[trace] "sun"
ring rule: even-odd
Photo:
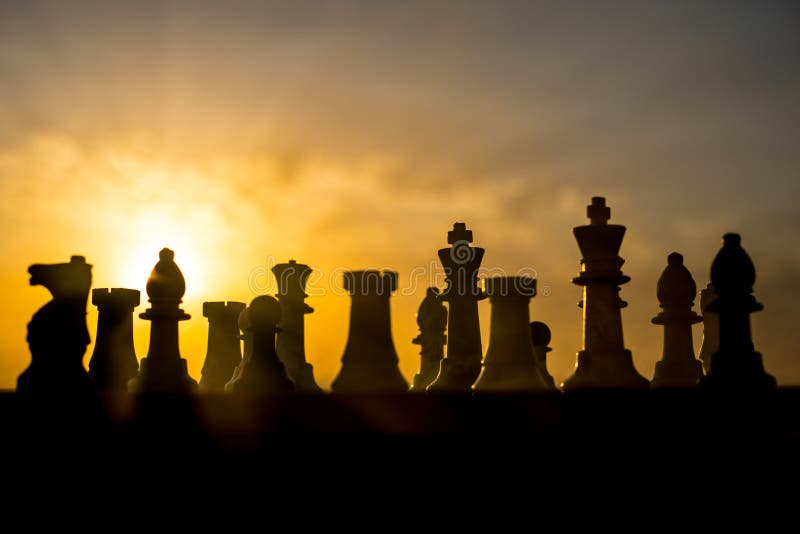
[[[122,248],[125,252],[116,259],[117,265],[115,270],[118,274],[121,287],[139,289],[142,293],[142,301],[146,299],[146,282],[151,272],[158,261],[160,249],[168,248],[175,252],[174,260],[185,277],[187,290],[183,300],[194,299],[207,291],[208,277],[204,267],[208,262],[204,260],[202,251],[205,247],[200,236],[189,232],[186,228],[166,216],[155,214],[146,218],[146,222],[136,227],[137,231]]]

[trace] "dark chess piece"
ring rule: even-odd
[[[296,388],[288,376],[284,365],[279,358],[276,349],[276,335],[280,330],[278,324],[281,319],[281,307],[278,301],[270,296],[264,295],[255,298],[241,316],[241,328],[252,336],[252,352],[243,359],[237,371],[225,387],[226,392],[238,394],[272,394],[291,393]]]
[[[702,363],[695,358],[691,326],[703,320],[692,309],[697,290],[696,285],[689,270],[684,266],[682,255],[674,251],[668,257],[668,265],[663,272],[657,284],[657,295],[662,311],[652,319],[652,324],[664,325],[664,342],[662,359],[656,363],[654,376],[650,387],[686,388],[694,387],[703,375]]]
[[[197,382],[188,375],[187,361],[180,356],[178,322],[191,318],[179,307],[185,292],[185,280],[179,268],[174,262],[174,252],[164,247],[159,254],[159,260],[151,272],[145,288],[152,306],[138,316],[151,322],[151,332],[148,353],[141,361],[139,375],[131,380],[128,385],[130,392],[191,392],[197,390]]]
[[[238,328],[241,332],[239,338],[242,342],[243,352],[243,356],[241,361],[234,370],[231,378],[228,383],[236,381],[240,375],[244,367],[244,363],[249,361],[252,357],[253,351],[253,336],[250,328],[251,324],[250,317],[250,311],[249,307],[245,307],[240,313],[237,320]],[[225,390],[228,390],[226,382]]]
[[[305,315],[314,312],[313,308],[307,305],[303,300],[308,296],[305,292],[305,288],[311,269],[308,265],[298,264],[294,259],[289,262],[275,265],[272,270],[277,279],[278,289],[277,298],[282,308],[281,329],[277,336],[277,351],[279,357],[286,367],[289,377],[294,383],[297,391],[312,392],[322,392],[314,379],[313,366],[306,361],[304,337],[305,326],[304,321]]]
[[[408,384],[400,372],[398,366],[398,359],[392,339],[390,315],[390,296],[397,286],[397,273],[390,271],[365,270],[344,272],[344,287],[351,295],[350,323],[347,343],[342,360],[342,368],[330,387],[335,392],[402,392],[408,390]]]
[[[227,302],[203,302],[203,316],[209,319],[209,327],[207,352],[199,385],[200,392],[223,392],[226,384],[232,377],[235,369],[242,361],[238,320],[240,314],[246,307],[246,303],[231,301]]]
[[[550,374],[547,368],[547,353],[553,350],[548,346],[551,339],[551,332],[549,328],[545,323],[538,321],[534,321],[530,323],[530,335],[534,351],[534,355],[541,375],[549,389],[556,390],[558,389],[553,378]]]
[[[776,379],[765,372],[761,354],[755,351],[752,340],[750,324],[750,314],[762,310],[764,306],[757,302],[752,294],[755,280],[755,268],[750,258],[741,246],[741,239],[738,234],[728,233],[723,236],[723,246],[711,264],[711,282],[717,294],[717,298],[708,305],[708,310],[719,315],[720,334],[719,339],[719,349],[712,355],[710,372],[700,383],[704,388],[733,391],[749,390],[754,391],[772,391],[776,386]]]
[[[41,285],[49,290],[53,298],[35,313],[28,325],[26,338],[31,354],[31,362],[28,368],[19,375],[17,382],[17,392],[26,394],[57,393],[82,394],[94,391],[94,382],[83,366],[83,358],[90,340],[86,319],[86,307],[92,279],[91,265],[87,264],[83,256],[72,256],[69,263],[51,264],[36,264],[29,267],[30,285]]]
[[[540,372],[535,357],[530,332],[529,300],[536,295],[536,279],[520,276],[518,277],[493,277],[486,280],[486,293],[491,303],[491,318],[489,347],[483,362],[483,369],[474,386],[475,391],[515,391],[546,390],[547,385]]]
[[[709,310],[708,305],[715,300],[717,296],[712,284],[708,283],[706,288],[700,292],[700,301],[703,324],[703,338],[699,357],[702,363],[705,373],[709,372],[711,365],[711,361],[712,355],[719,349],[719,315],[715,312]]]
[[[412,342],[421,346],[420,353],[421,360],[419,373],[414,376],[411,391],[424,392],[438,374],[441,360],[444,354],[444,346],[447,341],[446,333],[448,310],[438,299],[439,291],[436,287],[429,287],[417,313],[417,321],[420,333]]]
[[[573,232],[583,256],[581,273],[571,281],[575,284],[583,287],[583,299],[578,305],[583,308],[583,348],[578,354],[576,369],[573,374],[565,380],[562,386],[565,390],[603,388],[646,388],[650,383],[636,371],[630,351],[624,348],[621,314],[621,309],[628,304],[619,297],[620,286],[631,279],[620,271],[624,261],[618,254],[626,230],[625,226],[606,224],[610,217],[610,208],[606,207],[604,197],[592,197],[592,203],[586,210],[591,224],[573,228]]]
[[[428,388],[428,391],[469,391],[481,372],[482,350],[478,309],[478,301],[486,297],[478,286],[477,272],[485,252],[483,248],[469,246],[473,239],[472,231],[466,229],[465,223],[455,223],[452,231],[448,231],[448,242],[452,247],[440,249],[438,255],[446,276],[446,287],[439,299],[449,303],[448,329],[448,345],[446,357],[442,359],[438,376]]]
[[[102,288],[92,290],[92,304],[98,308],[98,320],[95,346],[89,364],[89,373],[95,381],[97,389],[111,392],[128,392],[128,382],[138,374],[139,366],[133,342],[133,311],[140,303],[140,292],[134,289],[116,288]]]

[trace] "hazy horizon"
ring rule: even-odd
[[[338,269],[391,268],[406,286],[415,269],[437,270],[436,250],[445,246],[453,222],[465,221],[486,254],[482,267],[512,273],[524,267],[537,271],[540,294],[531,301],[531,319],[547,322],[553,333],[548,365],[558,383],[571,373],[581,341],[580,288],[569,282],[579,270],[580,255],[570,229],[587,223],[585,208],[592,196],[606,196],[613,222],[628,228],[620,253],[631,282],[622,288],[624,337],[640,373],[650,378],[662,350],[662,329],[649,322],[660,310],[654,289],[670,252],[681,252],[700,290],[708,281],[710,265],[725,232],[738,232],[758,271],[754,295],[766,308],[753,316],[754,343],[780,384],[800,384],[800,365],[791,341],[800,277],[800,5],[779,1],[737,5],[721,2],[498,2],[411,2],[400,5],[369,2],[38,2],[0,1],[0,99],[6,111],[0,125],[0,220],[5,236],[0,245],[0,282],[6,293],[0,317],[0,388],[11,388],[30,359],[25,340],[26,323],[49,298],[46,289],[28,286],[28,264],[56,263],[80,253],[93,265],[94,287],[132,287],[143,291],[135,322],[136,355],[145,357],[150,325],[137,317],[147,306],[144,285],[162,247],[170,247],[187,280],[184,308],[193,318],[181,324],[181,349],[193,377],[199,379],[206,348],[207,320],[201,315],[202,301],[253,299],[264,287],[252,288],[252,275],[276,261],[298,260],[328,275]],[[349,298],[329,292],[335,279],[321,282],[327,293],[306,300],[316,311],[307,317],[307,356],[325,388],[336,375],[347,337]],[[422,283],[417,291],[392,298],[393,333],[403,375],[410,381],[419,364],[415,313],[428,285]],[[483,351],[489,343],[489,301],[480,304]],[[94,339],[96,309],[89,303],[88,324]],[[694,327],[696,353],[700,351],[701,324]]]

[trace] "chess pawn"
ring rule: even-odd
[[[581,273],[571,281],[583,288],[583,298],[579,305],[583,311],[583,346],[578,355],[575,372],[563,382],[563,389],[623,388],[627,389],[646,388],[650,383],[636,371],[631,352],[624,348],[621,313],[621,309],[627,305],[619,296],[620,286],[631,279],[620,271],[624,261],[618,254],[626,230],[625,226],[606,224],[610,218],[610,209],[606,206],[604,197],[593,197],[591,205],[587,207],[587,214],[591,224],[575,227],[573,232],[583,256]]]
[[[448,313],[446,307],[438,300],[439,290],[434,287],[429,287],[417,313],[417,321],[420,333],[412,342],[421,346],[420,355],[421,359],[420,370],[414,377],[411,391],[424,392],[439,372],[440,362],[443,357],[444,352],[443,348],[447,340],[445,333]]]
[[[553,350],[548,346],[551,339],[551,332],[549,328],[545,323],[538,321],[534,321],[530,323],[530,332],[535,358],[541,375],[549,389],[556,390],[558,389],[553,378],[547,369],[547,353]]]
[[[712,284],[708,283],[706,288],[702,290],[700,300],[703,324],[703,338],[699,357],[702,363],[704,370],[707,374],[711,366],[711,357],[719,349],[719,318],[718,314],[708,309],[709,304],[714,301],[717,297]]]
[[[281,306],[275,298],[265,295],[255,298],[241,316],[242,320],[241,324],[243,331],[248,332],[252,341],[252,351],[242,361],[237,373],[225,386],[225,391],[229,393],[268,394],[290,393],[296,388],[287,375],[285,367],[279,358],[276,349],[276,335],[280,330],[278,323],[281,318]]]
[[[223,392],[226,384],[232,377],[235,369],[242,362],[238,321],[240,313],[245,309],[246,305],[241,302],[229,301],[231,302],[203,302],[203,316],[209,319],[209,327],[207,352],[199,385],[200,390],[204,392]]]
[[[474,386],[475,391],[507,391],[546,390],[546,384],[540,373],[535,357],[530,332],[529,300],[536,294],[536,279],[521,277],[497,277],[486,279],[485,291],[491,302],[490,340],[482,371]]]
[[[703,320],[692,309],[697,287],[689,271],[684,265],[682,255],[674,252],[668,256],[668,265],[663,272],[657,284],[657,295],[662,311],[652,319],[652,324],[664,325],[664,342],[662,359],[656,363],[654,378],[651,383],[651,387],[666,387],[675,388],[694,387],[703,376],[702,363],[695,358],[692,336],[691,326]]]
[[[708,310],[718,314],[720,327],[719,348],[712,356],[710,371],[700,384],[705,388],[734,391],[749,390],[773,390],[776,386],[776,380],[764,370],[761,354],[755,351],[752,339],[750,324],[750,314],[762,310],[764,306],[757,302],[752,294],[755,280],[755,268],[750,258],[741,246],[741,239],[738,234],[728,233],[723,236],[723,246],[711,264],[711,282],[717,294],[717,298],[708,305]]]
[[[191,392],[197,390],[197,382],[188,375],[187,361],[180,356],[178,322],[191,318],[179,307],[185,292],[185,280],[179,268],[174,262],[174,252],[164,247],[159,254],[159,260],[154,267],[146,284],[146,289],[151,307],[138,317],[151,322],[151,333],[147,356],[141,360],[139,374],[128,383],[129,390],[133,392]]]
[[[294,383],[297,391],[314,392],[322,391],[314,379],[313,366],[306,361],[304,337],[305,326],[304,321],[305,315],[314,312],[313,308],[307,305],[303,300],[308,296],[305,292],[305,288],[311,269],[308,265],[298,264],[294,259],[289,262],[275,265],[272,270],[278,283],[278,292],[276,296],[282,308],[281,329],[277,336],[277,351],[279,357],[286,367],[289,377]]]
[[[127,392],[127,383],[138,374],[139,366],[133,343],[133,311],[140,303],[140,292],[134,289],[114,288],[92,289],[92,304],[98,308],[98,317],[96,341],[89,365],[89,372],[95,382],[98,389],[113,392]]]
[[[481,372],[482,350],[478,309],[478,301],[486,298],[478,286],[477,272],[485,252],[483,248],[471,246],[473,235],[471,230],[467,230],[465,223],[454,223],[453,230],[448,232],[448,243],[452,247],[439,249],[438,255],[446,276],[446,287],[438,299],[448,302],[449,308],[447,331],[448,342],[447,355],[441,360],[439,373],[433,383],[428,387],[428,391],[459,392],[469,392]]]
[[[94,390],[94,383],[83,364],[83,358],[90,340],[86,319],[86,307],[92,279],[91,265],[87,264],[83,256],[72,256],[69,263],[51,264],[36,264],[29,267],[30,285],[41,285],[49,290],[53,298],[35,313],[28,325],[26,338],[31,354],[31,362],[28,368],[19,375],[17,382],[17,391],[21,393],[87,393]]]
[[[390,307],[390,296],[397,286],[397,273],[392,271],[365,270],[345,272],[344,277],[344,287],[349,293],[351,297],[350,323],[347,344],[342,358],[342,368],[330,387],[335,392],[402,392],[408,390],[408,384],[398,369],[398,360],[391,334]]]

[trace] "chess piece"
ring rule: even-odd
[[[538,321],[534,321],[530,323],[530,332],[535,358],[541,375],[549,389],[556,390],[558,389],[553,378],[547,369],[547,353],[553,350],[548,346],[551,339],[551,332],[549,328],[545,323]]]
[[[420,353],[421,360],[419,373],[414,376],[411,391],[424,392],[437,375],[447,339],[445,332],[447,324],[447,308],[438,300],[439,290],[434,287],[429,287],[417,313],[417,321],[420,332],[411,342],[421,346]]]
[[[284,365],[279,358],[276,349],[276,335],[280,330],[278,323],[281,319],[281,307],[278,301],[270,296],[264,295],[255,298],[240,316],[242,329],[252,336],[252,350],[242,361],[239,369],[225,387],[225,391],[231,393],[262,394],[272,394],[291,393],[295,388],[288,376]]]
[[[131,380],[128,385],[130,392],[189,392],[197,390],[197,383],[188,375],[187,362],[180,356],[178,323],[191,317],[179,307],[185,292],[185,280],[179,268],[174,262],[174,251],[164,247],[159,254],[159,260],[154,267],[147,281],[146,289],[151,307],[138,316],[151,322],[151,332],[148,353],[140,362],[139,375]]]
[[[95,382],[98,389],[110,392],[127,392],[128,382],[138,374],[139,364],[135,352],[133,340],[133,311],[140,303],[140,292],[134,289],[116,288],[101,288],[92,290],[92,304],[98,308],[98,320],[95,346],[89,364],[89,372]]]
[[[744,390],[769,391],[776,387],[775,378],[765,372],[761,354],[754,350],[750,326],[750,314],[762,310],[764,306],[757,302],[752,294],[755,280],[755,268],[750,258],[741,246],[741,239],[738,234],[728,233],[723,236],[723,246],[711,264],[711,282],[717,294],[717,298],[707,306],[708,310],[717,313],[719,317],[719,349],[712,355],[710,372],[700,383],[705,388],[711,388],[719,390],[740,391]]]
[[[465,223],[454,223],[453,230],[448,232],[448,243],[453,246],[438,250],[438,255],[446,276],[446,288],[438,299],[449,302],[448,329],[448,345],[446,357],[441,360],[439,374],[432,384],[428,387],[428,391],[470,391],[481,370],[482,350],[478,309],[478,301],[486,297],[478,286],[477,272],[485,252],[483,248],[469,246],[473,239],[472,231],[466,229]]]
[[[238,321],[240,313],[245,309],[246,305],[241,302],[231,301],[227,302],[203,302],[203,316],[208,318],[209,322],[208,344],[206,358],[203,366],[199,389],[204,392],[223,392],[226,384],[232,377],[235,369],[242,362]]]
[[[702,363],[705,373],[709,372],[711,365],[711,357],[719,349],[719,318],[718,314],[708,309],[708,305],[717,298],[713,286],[710,282],[706,288],[702,290],[700,300],[703,324],[703,338],[699,357]]]
[[[313,308],[307,305],[303,300],[308,296],[305,292],[305,287],[312,268],[303,264],[297,264],[295,260],[291,260],[287,263],[277,264],[272,269],[278,284],[278,292],[276,296],[282,308],[281,329],[277,336],[277,351],[279,357],[286,367],[288,375],[295,385],[296,391],[315,392],[322,391],[314,379],[313,366],[306,361],[304,338],[305,327],[304,322],[305,315],[314,312]]]
[[[474,386],[475,391],[509,391],[546,390],[547,386],[539,370],[535,357],[530,332],[529,300],[536,295],[536,280],[525,276],[516,277],[493,277],[486,280],[485,289],[491,303],[491,318],[489,347],[483,362],[483,369]]]
[[[583,288],[583,298],[579,305],[583,310],[583,337],[582,349],[578,354],[575,372],[562,385],[565,390],[587,388],[646,388],[650,383],[636,371],[630,351],[624,348],[621,314],[621,309],[628,304],[619,297],[620,286],[631,279],[620,271],[624,261],[618,254],[626,228],[621,225],[606,224],[610,217],[610,208],[606,207],[604,197],[593,197],[591,205],[586,208],[591,224],[573,228],[573,232],[583,256],[581,273],[571,281]]]
[[[408,384],[398,369],[398,359],[391,335],[390,304],[391,293],[397,288],[397,273],[392,271],[365,270],[345,272],[344,277],[344,288],[349,292],[351,299],[350,323],[347,343],[342,359],[342,368],[330,387],[335,392],[402,392],[408,390]]]
[[[240,313],[237,320],[237,325],[240,332],[239,338],[242,342],[243,352],[243,356],[241,361],[234,370],[231,378],[228,383],[236,381],[241,374],[245,363],[249,361],[252,357],[253,351],[253,336],[250,327],[250,311],[249,307],[245,307]],[[227,392],[227,382],[225,388]]]
[[[657,295],[662,311],[652,319],[652,324],[664,325],[664,342],[662,359],[656,363],[654,378],[651,383],[651,387],[662,387],[677,388],[694,387],[703,376],[702,363],[695,358],[691,326],[703,320],[692,309],[697,287],[689,271],[684,265],[682,255],[674,251],[668,257],[668,264],[657,283]]]
[[[16,390],[20,393],[59,393],[80,394],[94,391],[94,383],[84,367],[83,358],[90,340],[86,319],[86,307],[92,279],[91,265],[87,264],[83,256],[72,256],[69,263],[51,264],[36,264],[29,267],[30,285],[41,285],[49,290],[53,298],[37,311],[28,324],[26,339],[31,353],[31,364],[18,377]]]

